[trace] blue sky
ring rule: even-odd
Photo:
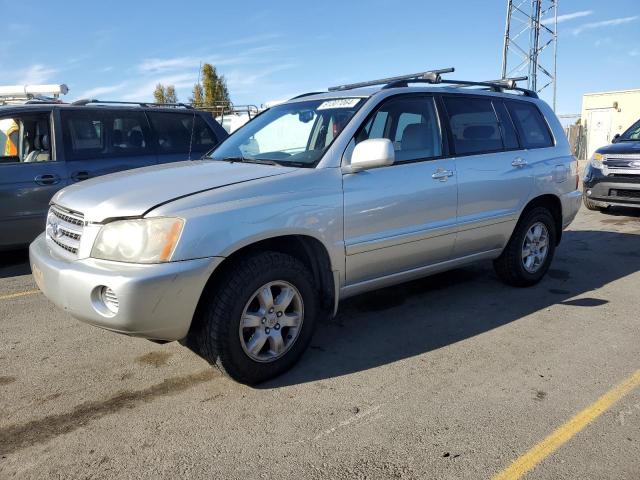
[[[71,89],[66,99],[86,97],[127,100],[149,100],[155,83],[175,84],[180,100],[186,101],[197,78],[199,62],[211,62],[226,76],[233,102],[258,104],[341,83],[451,66],[456,66],[455,78],[474,79],[499,78],[506,0],[444,2],[421,0],[372,0],[365,2],[325,0],[321,2],[281,1],[170,1],[140,2],[132,0],[41,2],[25,0],[0,0],[3,33],[0,37],[0,84],[45,83],[67,83]],[[640,88],[640,11],[637,0],[560,0],[558,83],[558,114],[579,112],[582,92]]]

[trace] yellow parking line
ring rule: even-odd
[[[493,480],[515,480],[519,479],[583,429],[622,398],[640,385],[640,370],[637,370],[634,374],[606,393],[592,404],[580,412],[515,461],[507,468],[493,477]]]
[[[5,300],[26,296],[36,294],[40,292],[39,290],[31,290],[29,291],[21,292],[12,294],[4,295],[0,296],[0,300]]]

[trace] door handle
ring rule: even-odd
[[[453,171],[440,168],[438,168],[432,175],[432,179],[438,180],[442,182],[447,181],[449,177],[453,177],[454,173]]]
[[[60,182],[60,178],[58,175],[54,174],[41,174],[43,175],[39,175],[34,178],[34,182],[40,185],[52,185],[56,184]]]
[[[515,167],[523,167],[527,165],[527,161],[524,159],[520,157],[518,157],[514,159],[511,164]]]
[[[80,171],[72,173],[71,178],[75,181],[80,181],[88,179],[90,177],[89,172],[85,171]]]

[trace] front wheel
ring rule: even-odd
[[[518,223],[507,246],[499,258],[494,261],[494,268],[499,278],[506,283],[513,286],[524,287],[533,285],[539,282],[548,270],[554,255],[557,235],[554,219],[548,209],[541,207],[533,209],[525,214]]]
[[[318,298],[312,275],[300,261],[293,257],[277,252],[262,252],[242,260],[231,268],[203,304],[197,321],[198,327],[194,333],[199,353],[212,364],[239,382],[250,384],[260,383],[276,376],[291,368],[299,359],[311,340],[318,311]]]

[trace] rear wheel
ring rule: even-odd
[[[546,273],[551,263],[555,250],[557,234],[554,219],[549,210],[543,207],[537,207],[524,214],[518,223],[507,246],[499,258],[494,261],[494,269],[501,280],[510,285],[521,287],[531,286],[539,282]]]
[[[263,252],[241,260],[218,282],[215,290],[202,306],[197,321],[198,328],[193,334],[200,354],[210,362],[237,381],[248,384],[256,384],[274,377],[286,371],[296,363],[307,347],[311,339],[318,311],[318,297],[311,273],[299,260],[288,255],[276,252]]]

